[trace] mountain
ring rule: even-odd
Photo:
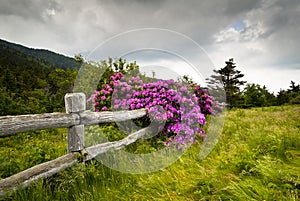
[[[78,69],[79,65],[77,64],[75,59],[70,57],[65,56],[51,51],[43,49],[38,49],[30,48],[23,46],[22,45],[13,43],[0,39],[0,47],[7,47],[15,50],[26,55],[31,56],[36,59],[40,60],[53,66],[64,69]]]
[[[5,115],[12,115],[36,113],[63,111],[64,109],[64,94],[72,92],[73,85],[78,71],[77,65],[74,59],[45,50],[36,50],[1,40],[0,43],[0,116]]]

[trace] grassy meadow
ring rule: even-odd
[[[177,162],[165,169],[150,174],[127,174],[118,172],[108,168],[96,161],[78,165],[68,169],[50,178],[41,180],[26,189],[20,189],[5,199],[8,200],[123,200],[232,200],[300,200],[300,104],[283,106],[243,109],[236,109],[228,111],[222,133],[218,143],[210,154],[204,159],[199,159],[199,151],[201,147],[201,143],[193,145]],[[37,131],[6,138],[0,138],[0,178],[4,178],[42,162],[53,159],[66,153],[66,129],[56,129],[48,131]]]

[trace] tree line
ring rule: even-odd
[[[218,70],[214,70],[214,74],[209,78],[207,78],[208,87],[211,92],[215,94],[216,99],[220,102],[226,101],[227,105],[231,108],[234,107],[245,108],[254,107],[273,106],[287,104],[300,104],[300,86],[293,81],[292,80],[290,84],[289,89],[285,90],[281,89],[277,95],[275,95],[267,90],[266,86],[262,86],[258,84],[248,83],[241,79],[245,76],[240,71],[236,69],[237,67],[234,62],[233,58],[232,58],[225,62],[226,66]],[[242,89],[243,85],[245,87]],[[222,97],[222,92],[224,93]]]
[[[88,63],[89,67],[82,75],[78,74],[78,68],[61,68],[50,63],[36,58],[14,49],[6,46],[0,46],[0,115],[12,115],[36,113],[64,111],[64,95],[73,91],[79,91],[84,89],[88,92],[87,96],[91,95],[97,86],[88,90],[86,90],[89,85],[93,85],[94,81],[98,79],[99,73],[102,74],[102,78],[103,82],[108,81],[113,67],[118,67],[121,72],[126,66],[135,70],[137,63],[128,64],[122,59],[110,59],[97,63]],[[265,86],[261,86],[257,84],[248,84],[241,79],[245,76],[238,70],[232,58],[225,62],[226,66],[218,70],[214,71],[214,75],[207,79],[209,91],[213,91],[213,95],[218,101],[218,93],[224,89],[226,99],[220,99],[220,102],[225,102],[231,107],[239,107],[243,108],[254,107],[289,104],[300,104],[300,88],[293,80],[288,90],[280,90],[277,96],[269,92]],[[84,63],[84,59],[77,54],[74,59],[77,63],[78,67]],[[74,89],[74,85],[77,76],[85,76],[84,81],[80,83]],[[191,82],[193,80],[188,80],[188,76],[183,76],[183,80]]]

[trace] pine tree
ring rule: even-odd
[[[240,78],[244,77],[244,73],[243,75],[240,70],[236,70],[236,66],[234,62],[232,57],[229,61],[225,61],[226,66],[218,70],[214,70],[215,75],[213,75],[209,78],[207,80],[208,85],[209,89],[215,93],[216,95],[220,95],[222,91],[224,92],[225,90],[226,100],[227,104],[231,107],[238,106],[241,99],[241,95],[240,86],[244,85],[247,81],[241,81]]]

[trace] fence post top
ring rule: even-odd
[[[65,99],[66,113],[70,113],[79,112],[86,110],[86,97],[84,93],[67,93],[64,98]]]

